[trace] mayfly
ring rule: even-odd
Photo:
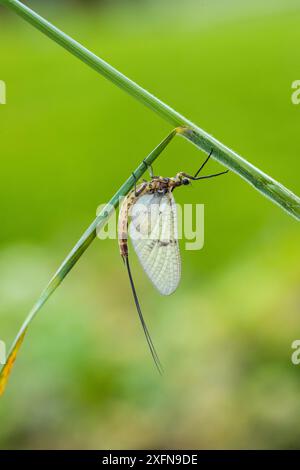
[[[173,192],[175,188],[188,185],[193,181],[215,177],[227,173],[228,170],[205,176],[198,176],[211,156],[212,150],[206,159],[194,176],[181,172],[174,177],[153,176],[152,167],[149,165],[151,181],[144,181],[135,187],[124,200],[120,209],[118,228],[118,236],[120,253],[126,266],[134,299],[138,313],[151,354],[159,372],[162,373],[162,367],[143,316],[131,272],[128,254],[128,233],[132,242],[133,247],[144,270],[158,291],[163,295],[170,295],[175,291],[179,283],[181,275],[181,262],[177,231],[177,212]]]

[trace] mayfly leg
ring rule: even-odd
[[[143,165],[148,169],[149,169],[150,177],[153,178],[153,173],[152,164],[154,161],[164,150],[177,135],[181,135],[183,136],[190,131],[191,131],[191,129],[187,127],[178,127],[176,128],[175,128],[168,134],[166,138],[161,141],[150,153],[142,162]]]
[[[146,167],[149,171],[149,174],[151,179],[155,178],[152,165],[148,163],[147,162],[145,158],[143,161],[143,162]]]
[[[134,179],[134,193],[136,197],[138,196],[137,189],[137,179],[134,172],[133,171],[132,175]]]

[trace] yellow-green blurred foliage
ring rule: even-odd
[[[205,203],[205,248],[199,252],[182,250],[183,270],[181,286],[173,296],[164,299],[153,289],[134,256],[132,263],[142,307],[166,371],[162,380],[153,367],[136,314],[123,265],[118,255],[117,242],[96,240],[33,324],[21,353],[4,398],[0,402],[0,448],[206,448],[294,448],[300,445],[300,366],[291,365],[291,342],[300,337],[299,224],[233,174],[214,180],[200,182],[176,192],[177,202]],[[0,313],[0,338],[10,343],[25,316],[52,273],[94,217],[97,205],[106,201],[144,157],[170,130],[169,125],[13,15],[0,13],[0,79],[7,83],[7,104],[0,107],[1,192]],[[299,193],[300,107],[291,103],[291,82],[300,78],[299,43],[300,10],[293,1],[243,2],[205,2],[148,4],[82,11],[69,8],[49,10],[43,2],[36,2],[39,11],[67,32],[288,187]],[[195,172],[205,155],[178,138],[154,166],[159,174],[171,175],[181,170]],[[211,171],[222,168],[212,161]]]

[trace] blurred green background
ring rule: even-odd
[[[132,265],[144,313],[166,371],[162,380],[153,367],[135,311],[126,273],[115,240],[95,241],[35,321],[24,345],[5,395],[0,402],[0,448],[27,448],[298,448],[300,443],[300,367],[291,364],[291,341],[300,338],[300,263],[299,224],[232,173],[225,177],[192,185],[175,193],[177,202],[205,203],[205,248],[199,252],[182,250],[183,266],[181,286],[170,298],[163,298],[153,289],[133,254]],[[0,79],[7,83],[7,104],[0,107],[1,190],[0,315],[0,338],[10,344],[26,314],[48,280],[96,214],[97,205],[106,201],[150,150],[171,130],[165,122],[47,39],[14,14],[0,8]],[[291,83],[300,78],[300,63],[298,59],[300,9],[298,1],[163,1],[157,2],[78,2],[27,2],[55,24],[268,173],[299,194],[300,107],[291,103]],[[158,173],[172,176],[179,170],[194,172],[205,156],[194,147],[178,138],[154,166]],[[213,161],[207,171],[222,168]]]

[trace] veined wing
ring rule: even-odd
[[[177,219],[177,213],[175,201],[171,191],[164,194],[156,193],[142,195],[131,209],[131,222],[129,226],[129,233],[133,246],[142,265],[146,273],[159,292],[164,295],[170,295],[177,287],[179,283],[181,274],[181,262],[178,242]]]

